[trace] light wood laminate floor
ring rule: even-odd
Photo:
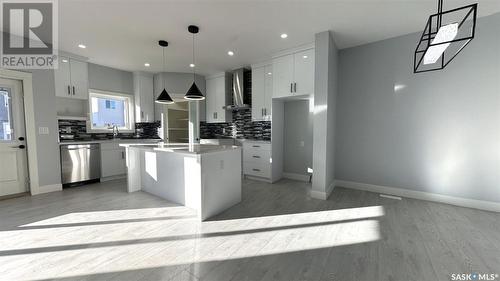
[[[308,196],[310,188],[308,184],[287,180],[283,180],[274,185],[253,181],[244,181],[242,202],[208,221],[201,223],[196,221],[193,211],[142,192],[127,194],[125,181],[115,181],[68,189],[60,192],[0,201],[0,280],[237,280],[281,280],[292,281],[315,280],[450,280],[451,273],[500,273],[500,214],[411,199],[395,200],[380,198],[378,194],[341,188],[336,188],[328,201],[312,199]]]

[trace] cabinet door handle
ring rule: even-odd
[[[257,171],[257,172],[261,170],[259,169],[255,169],[255,168],[251,170],[256,171]]]
[[[267,116],[267,108],[264,108],[264,115]]]
[[[293,83],[291,83],[290,86],[290,91],[292,94],[293,90]]]
[[[218,112],[215,112],[215,119],[218,119]]]
[[[260,158],[260,156],[254,155],[251,157],[256,158]]]
[[[259,147],[261,146],[257,145],[253,145],[252,147],[260,148]]]
[[[297,90],[297,83],[294,83],[294,91],[296,94]]]
[[[67,87],[68,87],[68,95],[71,95],[71,92],[69,84]]]
[[[125,153],[123,150],[121,153],[122,159],[125,159]]]
[[[73,86],[73,95],[75,95],[75,86]]]
[[[262,108],[261,111],[261,116],[264,116],[264,108]]]

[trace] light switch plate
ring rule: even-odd
[[[47,127],[39,127],[38,130],[39,128],[38,132],[39,130],[39,135],[48,135],[49,133],[49,128]]]

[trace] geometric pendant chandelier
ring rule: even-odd
[[[443,0],[438,0],[438,13],[431,15],[428,20],[414,53],[414,73],[433,71],[444,69],[465,47],[474,38],[476,25],[477,11],[478,4],[474,4],[443,12]]]

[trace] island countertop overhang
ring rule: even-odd
[[[241,147],[237,146],[225,145],[212,145],[196,144],[174,143],[164,144],[160,143],[156,144],[146,143],[141,144],[135,143],[132,144],[128,143],[118,144],[122,147],[129,148],[135,148],[145,150],[160,152],[176,153],[194,155],[198,155],[218,152],[232,150],[241,150]]]

